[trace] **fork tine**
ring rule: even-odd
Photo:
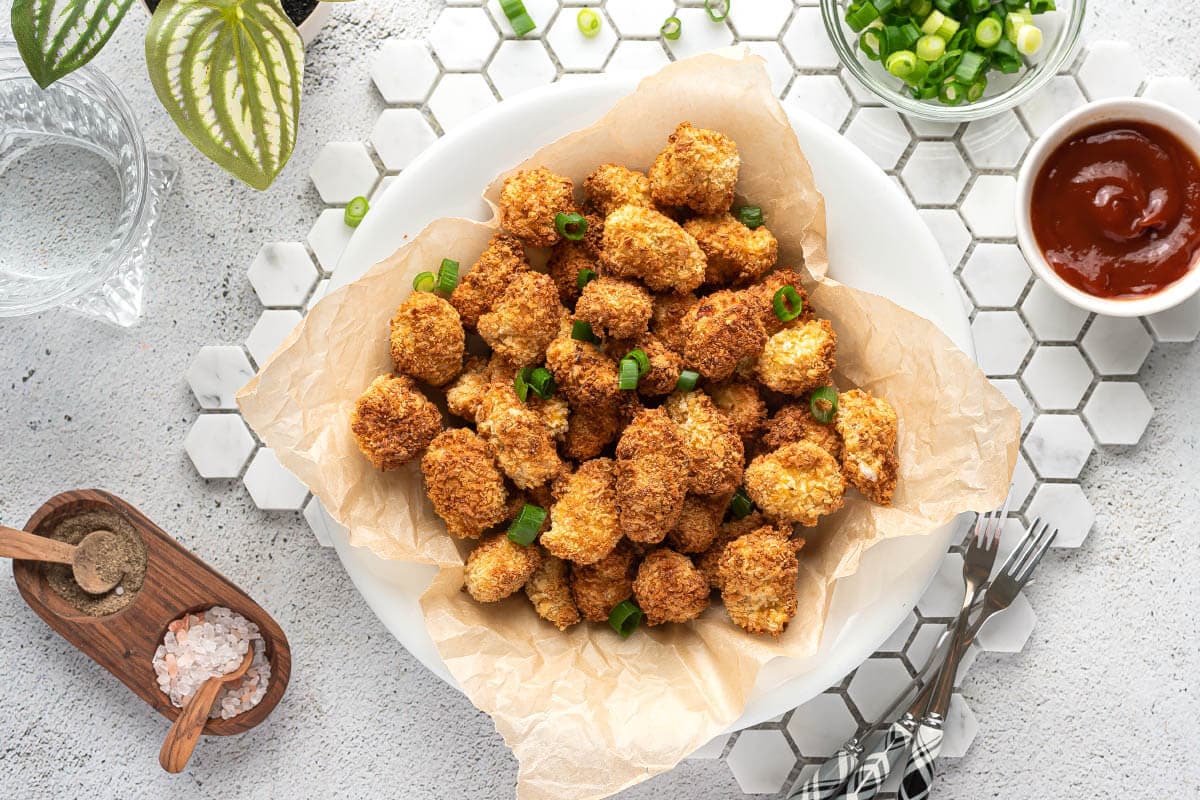
[[[1040,528],[1030,530],[1032,534],[1028,547],[1024,548],[1021,556],[1014,565],[1010,574],[1014,578],[1023,573],[1045,538],[1051,530],[1049,522],[1044,520],[1039,520]]]
[[[1035,531],[1041,522],[1040,518],[1034,518],[1034,519],[1018,543],[1009,554],[1002,566],[998,574],[1011,574],[1011,571],[1021,557],[1023,552],[1027,551],[1032,542],[1036,541]]]
[[[1050,529],[1049,534],[1043,540],[1033,556],[1024,567],[1021,574],[1016,578],[1019,585],[1024,586],[1032,576],[1033,572],[1057,536],[1058,534],[1058,529]]]

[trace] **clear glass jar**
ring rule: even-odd
[[[1045,39],[1037,53],[1025,59],[1027,66],[1020,73],[1009,75],[992,72],[983,98],[973,103],[947,107],[936,100],[917,100],[906,91],[904,82],[888,73],[881,62],[870,60],[858,45],[858,35],[844,22],[846,0],[821,0],[820,6],[825,27],[835,49],[852,78],[886,105],[898,111],[932,121],[957,123],[993,116],[1024,102],[1068,64],[1076,51],[1086,10],[1086,0],[1057,0],[1057,10],[1038,15],[1036,19]]]
[[[132,110],[115,85],[97,69],[85,65],[43,91],[29,76],[13,42],[0,42],[0,317],[30,314],[61,306],[122,326],[134,325],[143,310],[145,255],[158,215],[178,169],[167,157],[148,153]]]

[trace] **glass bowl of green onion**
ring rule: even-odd
[[[844,65],[859,83],[889,107],[920,118],[953,123],[983,118],[1005,111],[1025,101],[1068,63],[1076,50],[1086,9],[1086,0],[820,0],[824,25]]]

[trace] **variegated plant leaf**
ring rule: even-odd
[[[162,0],[151,20],[145,44],[148,72],[158,97],[183,134],[205,155],[242,181],[260,190],[268,187],[288,161],[294,146],[300,108],[304,53],[301,37],[276,0]]]
[[[11,23],[21,56],[34,80],[43,88],[90,61],[105,45],[131,5],[132,0],[14,0],[11,12]]]

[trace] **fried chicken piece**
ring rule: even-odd
[[[742,293],[729,290],[721,290],[701,299],[689,310],[684,322],[685,346],[683,353],[686,362],[709,381],[721,381],[730,377],[741,361],[755,358],[762,352],[767,341],[767,334],[751,306],[744,302]]]
[[[683,228],[695,238],[706,257],[707,265],[705,283],[717,286],[753,283],[775,266],[778,256],[778,242],[764,225],[751,230],[728,212],[715,215],[699,217],[684,221]]]
[[[731,620],[749,633],[768,634],[778,638],[797,611],[796,579],[798,574],[797,541],[802,548],[803,540],[791,540],[787,531],[765,527],[730,542],[725,548],[718,567],[722,586],[722,599]]]
[[[585,461],[596,457],[610,444],[616,439],[623,423],[616,402],[607,405],[588,408],[583,411],[571,411],[569,424],[562,449],[564,455],[576,461]]]
[[[541,363],[547,346],[556,337],[567,314],[559,301],[557,289],[552,279],[543,273],[525,272],[516,276],[491,310],[480,317],[478,324],[478,332],[496,354],[518,368]]]
[[[767,408],[757,388],[752,384],[734,380],[708,386],[707,392],[715,405],[729,416],[747,449],[760,433],[767,418]]]
[[[447,407],[451,414],[471,421],[475,419],[481,397],[490,380],[487,374],[488,360],[477,356],[471,356],[467,360],[458,378],[445,389]]]
[[[829,384],[836,364],[836,334],[829,320],[809,321],[798,327],[785,328],[769,338],[758,359],[755,370],[760,381],[770,389],[789,395],[798,395]]]
[[[505,520],[508,515],[507,494],[504,479],[484,441],[468,428],[445,430],[431,442],[421,463],[427,494],[436,512],[444,521],[450,534],[458,538],[478,538],[484,531]]]
[[[602,271],[614,277],[638,278],[656,292],[690,292],[703,283],[706,264],[704,255],[694,238],[672,219],[652,209],[633,205],[624,205],[610,213],[605,219],[601,257]]]
[[[618,521],[617,498],[615,484],[615,465],[611,459],[599,458],[584,462],[574,474],[564,480],[551,511],[552,526],[541,538],[542,545],[552,554],[578,564],[592,564],[606,557],[621,539],[622,534]]]
[[[841,459],[842,447],[840,436],[833,424],[822,424],[814,418],[808,401],[787,404],[778,410],[767,423],[762,442],[764,446],[770,449],[776,449],[790,443],[800,441],[809,441],[819,446],[836,459]]]
[[[587,254],[598,263],[603,249],[604,215],[593,211],[589,211],[584,214],[587,225],[582,243]]]
[[[465,333],[457,311],[446,301],[429,292],[414,291],[397,309],[390,323],[390,351],[395,370],[435,386],[441,386],[452,380],[461,370],[465,345]]]
[[[769,335],[773,335],[785,328],[799,326],[816,318],[802,283],[802,276],[793,270],[785,268],[769,272],[761,281],[749,287],[742,292],[743,300],[751,305]],[[801,300],[802,310],[799,316],[788,322],[781,321],[774,312],[773,299],[778,290],[789,285],[794,288]]]
[[[469,554],[465,567],[465,586],[470,595],[477,601],[485,603],[497,602],[519,591],[539,568],[542,558],[540,550],[535,546],[524,546],[514,543],[502,532],[482,540]]]
[[[686,622],[696,618],[708,607],[710,590],[708,582],[687,556],[666,548],[659,548],[646,555],[639,567],[633,586],[634,597],[644,614],[648,625],[653,626],[669,622]]]
[[[416,386],[410,377],[399,375],[383,375],[376,378],[357,400],[350,418],[351,429],[358,447],[377,469],[385,471],[396,469],[413,460],[442,430],[442,418],[439,410]]]
[[[652,207],[653,203],[650,193],[649,181],[645,174],[625,167],[609,163],[599,167],[584,180],[584,192],[589,202],[602,213],[606,215],[618,208],[625,205]]]
[[[717,536],[711,546],[703,553],[693,556],[693,560],[697,567],[704,575],[713,589],[720,590],[723,586],[719,572],[719,564],[727,545],[733,541],[768,524],[768,520],[759,511],[754,511],[742,519],[732,518],[719,527]]]
[[[556,626],[561,632],[581,621],[581,616],[572,596],[570,582],[570,566],[564,561],[543,551],[540,565],[526,583],[524,589],[538,615]]]
[[[651,195],[656,203],[666,206],[685,206],[703,216],[728,211],[732,205],[740,164],[737,146],[733,141],[719,132],[695,127],[688,122],[682,122],[670,136],[667,146],[656,158],[649,172]]]
[[[708,496],[688,494],[685,498],[681,515],[675,526],[668,534],[668,540],[673,548],[683,553],[702,553],[708,550],[717,538],[721,523],[731,500],[732,492]]]
[[[569,428],[570,410],[568,402],[557,393],[544,400],[531,391],[527,398],[526,405],[540,415],[551,435],[559,442],[564,441]]]
[[[634,349],[641,349],[647,356],[649,363],[649,370],[638,380],[637,393],[649,397],[668,395],[674,391],[684,364],[682,357],[667,347],[656,335],[645,333],[635,339],[615,340],[606,343],[606,351],[614,358],[618,360]]]
[[[487,442],[502,470],[518,488],[525,489],[542,485],[559,474],[563,466],[556,449],[552,430],[538,410],[520,401],[510,383],[494,382],[488,386],[481,399],[476,420],[478,433]]]
[[[856,389],[840,394],[835,421],[836,428],[844,443],[842,455],[843,473],[847,481],[873,502],[890,506],[898,475],[898,458],[897,454],[898,420],[895,410],[887,400],[875,397],[864,391]]]
[[[522,170],[504,180],[499,199],[501,224],[505,229],[531,246],[538,247],[548,247],[559,241],[560,236],[556,228],[555,219],[558,213],[571,213],[575,211],[574,188],[571,179],[553,173],[543,166],[529,170]]]
[[[560,301],[568,308],[573,308],[581,293],[578,284],[579,272],[586,268],[598,273],[599,265],[597,258],[591,255],[585,243],[564,239],[554,246],[546,266],[547,272],[557,287]]]
[[[650,294],[637,283],[610,277],[600,277],[589,282],[584,288],[577,303],[575,313],[576,318],[589,323],[597,336],[624,339],[636,337],[647,332],[653,308]]]
[[[558,335],[545,350],[545,364],[553,375],[558,388],[575,409],[590,409],[612,407],[616,402],[620,393],[619,384],[619,369],[616,361],[610,358],[595,344],[572,339],[570,335],[570,325],[562,325]]]
[[[451,294],[449,301],[458,312],[464,326],[473,330],[477,327],[479,318],[491,309],[517,275],[531,270],[519,239],[505,233],[497,233],[492,237],[487,248],[479,259],[463,277]]]
[[[698,301],[698,297],[690,293],[656,295],[654,299],[654,307],[651,325],[651,331],[662,340],[667,347],[680,355],[684,353],[687,339],[684,326],[688,313]]]
[[[586,620],[594,622],[606,622],[613,608],[633,595],[632,576],[635,559],[634,552],[627,542],[622,542],[607,556],[594,564],[583,566],[576,566],[571,569],[571,585],[572,595],[580,612]]]
[[[745,471],[745,487],[750,498],[767,517],[780,522],[795,523],[810,527],[815,526],[820,517],[838,511],[844,503],[845,484],[838,462],[822,448],[808,440],[785,445],[777,450],[756,457]]]
[[[616,447],[617,462],[616,481],[621,528],[631,541],[654,544],[661,541],[678,520],[689,485],[687,447],[682,433],[661,408],[641,411],[624,430]]]
[[[709,495],[733,492],[741,484],[745,461],[744,445],[732,421],[712,403],[711,399],[702,391],[695,390],[687,393],[676,393],[668,397],[663,407],[682,433],[689,462],[689,491],[703,495]]]

